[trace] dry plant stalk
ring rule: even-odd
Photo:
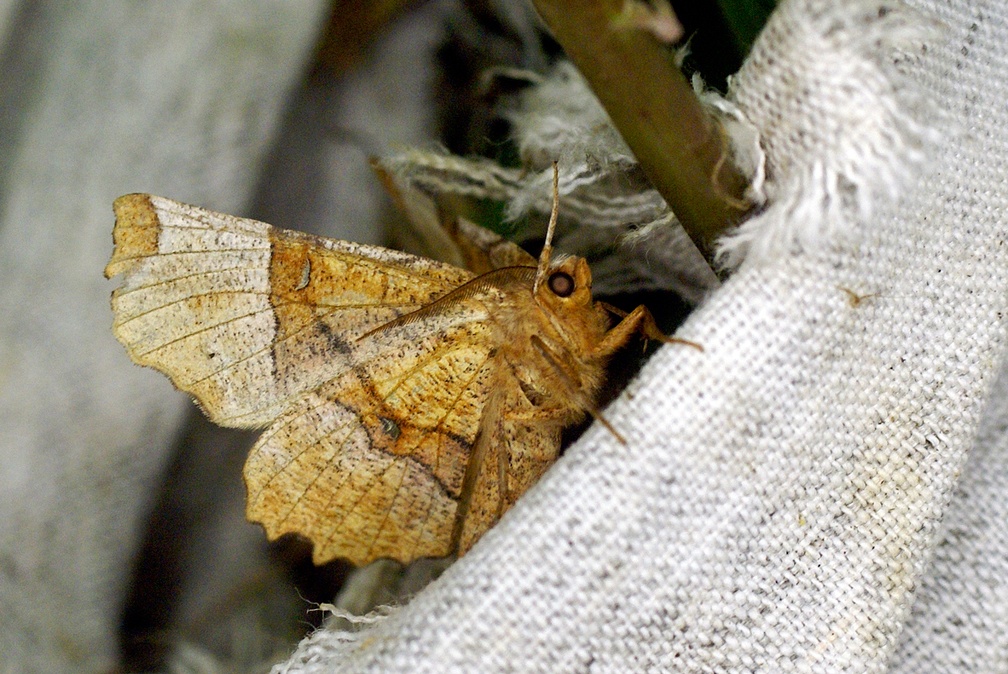
[[[753,205],[744,197],[747,181],[730,160],[730,146],[721,127],[706,111],[653,29],[643,28],[640,13],[653,11],[658,21],[661,11],[647,9],[643,0],[533,0],[533,4],[591,87],[646,174],[709,263],[714,261],[714,243],[718,236],[740,222]]]

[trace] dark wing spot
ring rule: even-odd
[[[352,348],[345,339],[323,320],[316,321],[316,327],[318,331],[326,340],[333,351],[344,355],[348,355],[352,352]]]
[[[401,432],[400,428],[395,421],[386,417],[379,417],[379,420],[382,430],[393,442],[397,440]]]

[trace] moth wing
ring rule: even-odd
[[[429,255],[480,274],[507,267],[536,266],[537,260],[518,245],[485,228],[478,225],[463,217],[447,213],[426,193],[409,184],[408,180],[397,176],[375,160],[372,166],[399,211],[405,215],[417,239],[416,243]]]
[[[464,554],[533,485],[557,459],[561,442],[561,431],[570,414],[568,409],[551,410],[530,400],[511,368],[502,363],[495,371],[497,380],[483,416],[479,435],[472,454],[457,535],[459,556]]]
[[[278,229],[261,222],[221,214],[155,196],[134,193],[115,200],[114,253],[104,272],[108,278],[124,273],[123,285],[113,292],[114,333],[136,363],[164,371],[178,388],[193,395],[213,422],[228,426],[255,427],[267,425],[290,403],[354,366],[354,341],[376,327],[432,301],[473,277],[470,272],[434,261],[373,246],[360,245]]]
[[[462,252],[466,268],[476,273],[484,273],[497,269],[508,267],[536,266],[538,260],[516,244],[487,229],[476,224],[463,217],[459,216],[444,223],[444,227]]]
[[[316,564],[340,557],[360,565],[385,556],[405,563],[419,557],[448,555],[456,548],[456,522],[470,456],[497,367],[494,355],[498,339],[481,298],[493,288],[454,302],[448,311],[436,312],[420,321],[403,321],[362,340],[355,355],[357,366],[300,398],[266,430],[248,457],[244,473],[248,491],[247,518],[262,523],[271,539],[286,533],[298,533],[312,540]]]

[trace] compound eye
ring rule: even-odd
[[[563,298],[568,297],[575,291],[575,281],[570,275],[564,272],[555,272],[548,278],[548,285],[551,291],[556,295]]]

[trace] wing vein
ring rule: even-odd
[[[339,431],[348,430],[337,446],[341,449],[353,431],[353,419],[345,421],[341,426],[332,429],[321,436],[313,444],[305,444],[301,450],[292,456],[291,460],[269,477],[257,493],[256,498],[264,491],[274,478],[280,475],[299,459],[305,453],[319,445],[325,440],[334,435]],[[317,471],[314,477],[294,500],[286,513],[278,520],[277,525],[282,527],[294,511],[311,489],[325,473],[325,469]],[[355,466],[332,492],[338,493],[357,467]],[[284,424],[285,428],[309,411],[316,411],[317,405],[292,418]],[[331,458],[326,461],[327,469],[331,463]],[[258,444],[262,444],[262,438]]]
[[[132,288],[119,290],[116,294],[116,298],[120,298],[131,295],[137,292],[157,288],[171,284],[177,281],[189,280],[201,277],[209,277],[217,273],[236,271],[251,271],[256,269],[255,267],[245,266],[238,266],[236,267],[228,267],[217,269],[202,270],[173,277],[156,282]],[[210,294],[222,291],[219,290],[213,290]],[[160,307],[170,306],[173,303],[169,303]],[[195,296],[193,295],[187,295],[184,299]]]
[[[475,370],[473,376],[468,379],[463,386],[461,386],[456,396],[450,405],[434,427],[435,430],[441,430],[444,423],[448,417],[455,409],[462,397],[472,384],[479,376],[483,370],[483,368],[490,359],[489,354]],[[441,449],[440,443],[438,450],[435,456],[435,463],[432,472],[436,473],[440,467]]]
[[[232,317],[224,321],[198,329],[176,338],[164,342],[153,348],[136,355],[138,358],[142,358],[190,338],[232,323],[250,318],[268,311],[272,311],[272,307],[268,307],[241,315]],[[122,325],[116,327],[121,327]]]
[[[401,387],[401,385],[413,375],[417,373],[430,363],[435,361],[440,357],[449,353],[453,353],[459,349],[455,348],[445,351],[434,348],[425,357],[421,359],[411,368],[404,371],[395,382],[391,389],[383,396],[382,400],[386,400]],[[435,336],[439,335],[443,336],[454,326],[448,326],[443,330],[432,334]],[[394,381],[392,377],[379,381],[384,382]]]
[[[123,321],[114,324],[113,328],[120,328],[125,326],[134,321],[144,318],[150,314],[184,302],[192,299],[217,295],[243,295],[255,297],[259,297],[264,295],[264,293],[250,291],[243,289],[236,289],[232,290],[215,290],[211,292],[193,294],[143,311],[133,315]],[[229,321],[226,321],[216,325],[224,324]]]
[[[315,325],[319,316],[315,315],[309,317],[294,330],[290,331],[282,337],[276,338],[269,344],[261,348],[251,351],[246,355],[229,363],[228,364],[210,372],[205,376],[188,383],[189,386],[198,384],[235,366],[248,361],[262,354],[275,348],[277,345],[293,339],[302,334],[309,328]],[[328,316],[345,307],[336,307],[324,314]],[[234,320],[239,320],[247,317],[239,317]],[[224,325],[227,323],[222,323],[218,325]]]
[[[372,552],[387,524],[390,516],[400,495],[407,473],[411,467],[408,463],[403,467],[391,501],[383,516],[381,521],[377,528],[366,553],[364,557],[370,557]],[[330,542],[336,531],[332,531],[326,539],[326,543]],[[356,510],[360,502],[358,502],[351,511]],[[387,467],[382,474],[383,478],[388,469]]]
[[[143,254],[128,256],[121,256],[114,258],[115,262],[142,260],[181,256],[188,255],[199,255],[236,254],[245,253],[251,251],[265,251],[270,248],[267,246],[256,246],[244,248],[220,248],[196,250],[181,250],[161,252],[151,254],[147,253]]]

